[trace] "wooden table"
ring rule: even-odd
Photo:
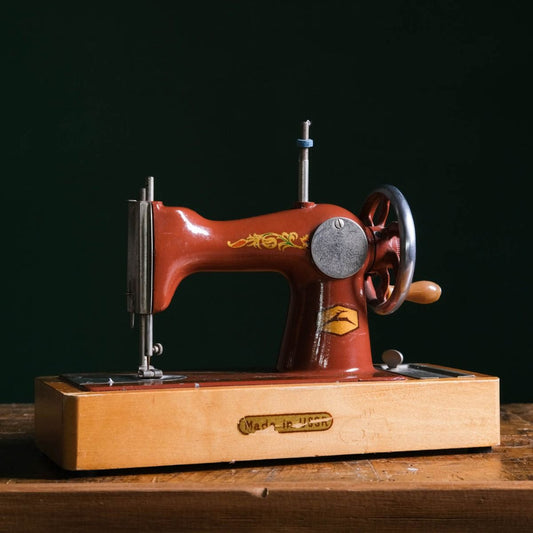
[[[0,532],[48,531],[59,532],[110,531],[149,531],[159,533],[167,531],[310,531],[473,531],[488,532],[533,531],[533,404],[512,404],[501,406],[502,444],[491,450],[465,450],[435,453],[412,453],[364,456],[347,456],[324,459],[275,461],[187,467],[170,467],[123,471],[63,472],[38,451],[33,442],[33,405],[0,405]]]

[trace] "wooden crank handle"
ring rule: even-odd
[[[437,284],[431,281],[419,281],[411,283],[405,300],[415,303],[422,304],[428,304],[436,302],[440,298],[442,291],[441,287]],[[390,285],[388,293],[392,292],[394,286]]]

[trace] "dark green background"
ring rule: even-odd
[[[416,221],[418,253],[415,279],[432,279],[443,285],[442,299],[431,307],[405,303],[393,316],[370,318],[374,358],[387,348],[398,348],[410,362],[425,361],[501,376],[502,402],[531,401],[530,305],[531,111],[531,41],[528,2],[474,3],[458,1],[408,2],[276,2],[146,2],[142,3],[52,7],[41,1],[4,9],[3,117],[3,206],[4,222],[3,375],[0,402],[24,402],[33,400],[33,377],[66,372],[137,369],[137,334],[129,329],[125,308],[126,200],[137,196],[147,174],[156,176],[156,198],[170,205],[184,205],[211,219],[240,218],[292,207],[297,195],[297,155],[295,144],[301,120],[312,119],[311,200],[338,204],[358,213],[368,193],[384,181],[396,185],[406,196]],[[156,339],[166,346],[160,364],[164,369],[272,367],[275,363],[288,301],[288,287],[281,275],[249,274],[195,274],[182,283],[169,311],[155,317]]]

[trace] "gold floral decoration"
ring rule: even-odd
[[[232,248],[252,247],[260,249],[278,249],[282,251],[286,250],[288,248],[304,249],[308,247],[308,243],[309,235],[299,236],[297,232],[284,232],[280,234],[278,233],[269,232],[261,234],[254,233],[249,235],[245,238],[242,238],[234,242],[227,241],[227,245]]]

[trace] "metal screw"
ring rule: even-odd
[[[343,220],[340,218],[339,218],[335,220],[334,224],[335,228],[340,229],[344,227],[344,220]]]

